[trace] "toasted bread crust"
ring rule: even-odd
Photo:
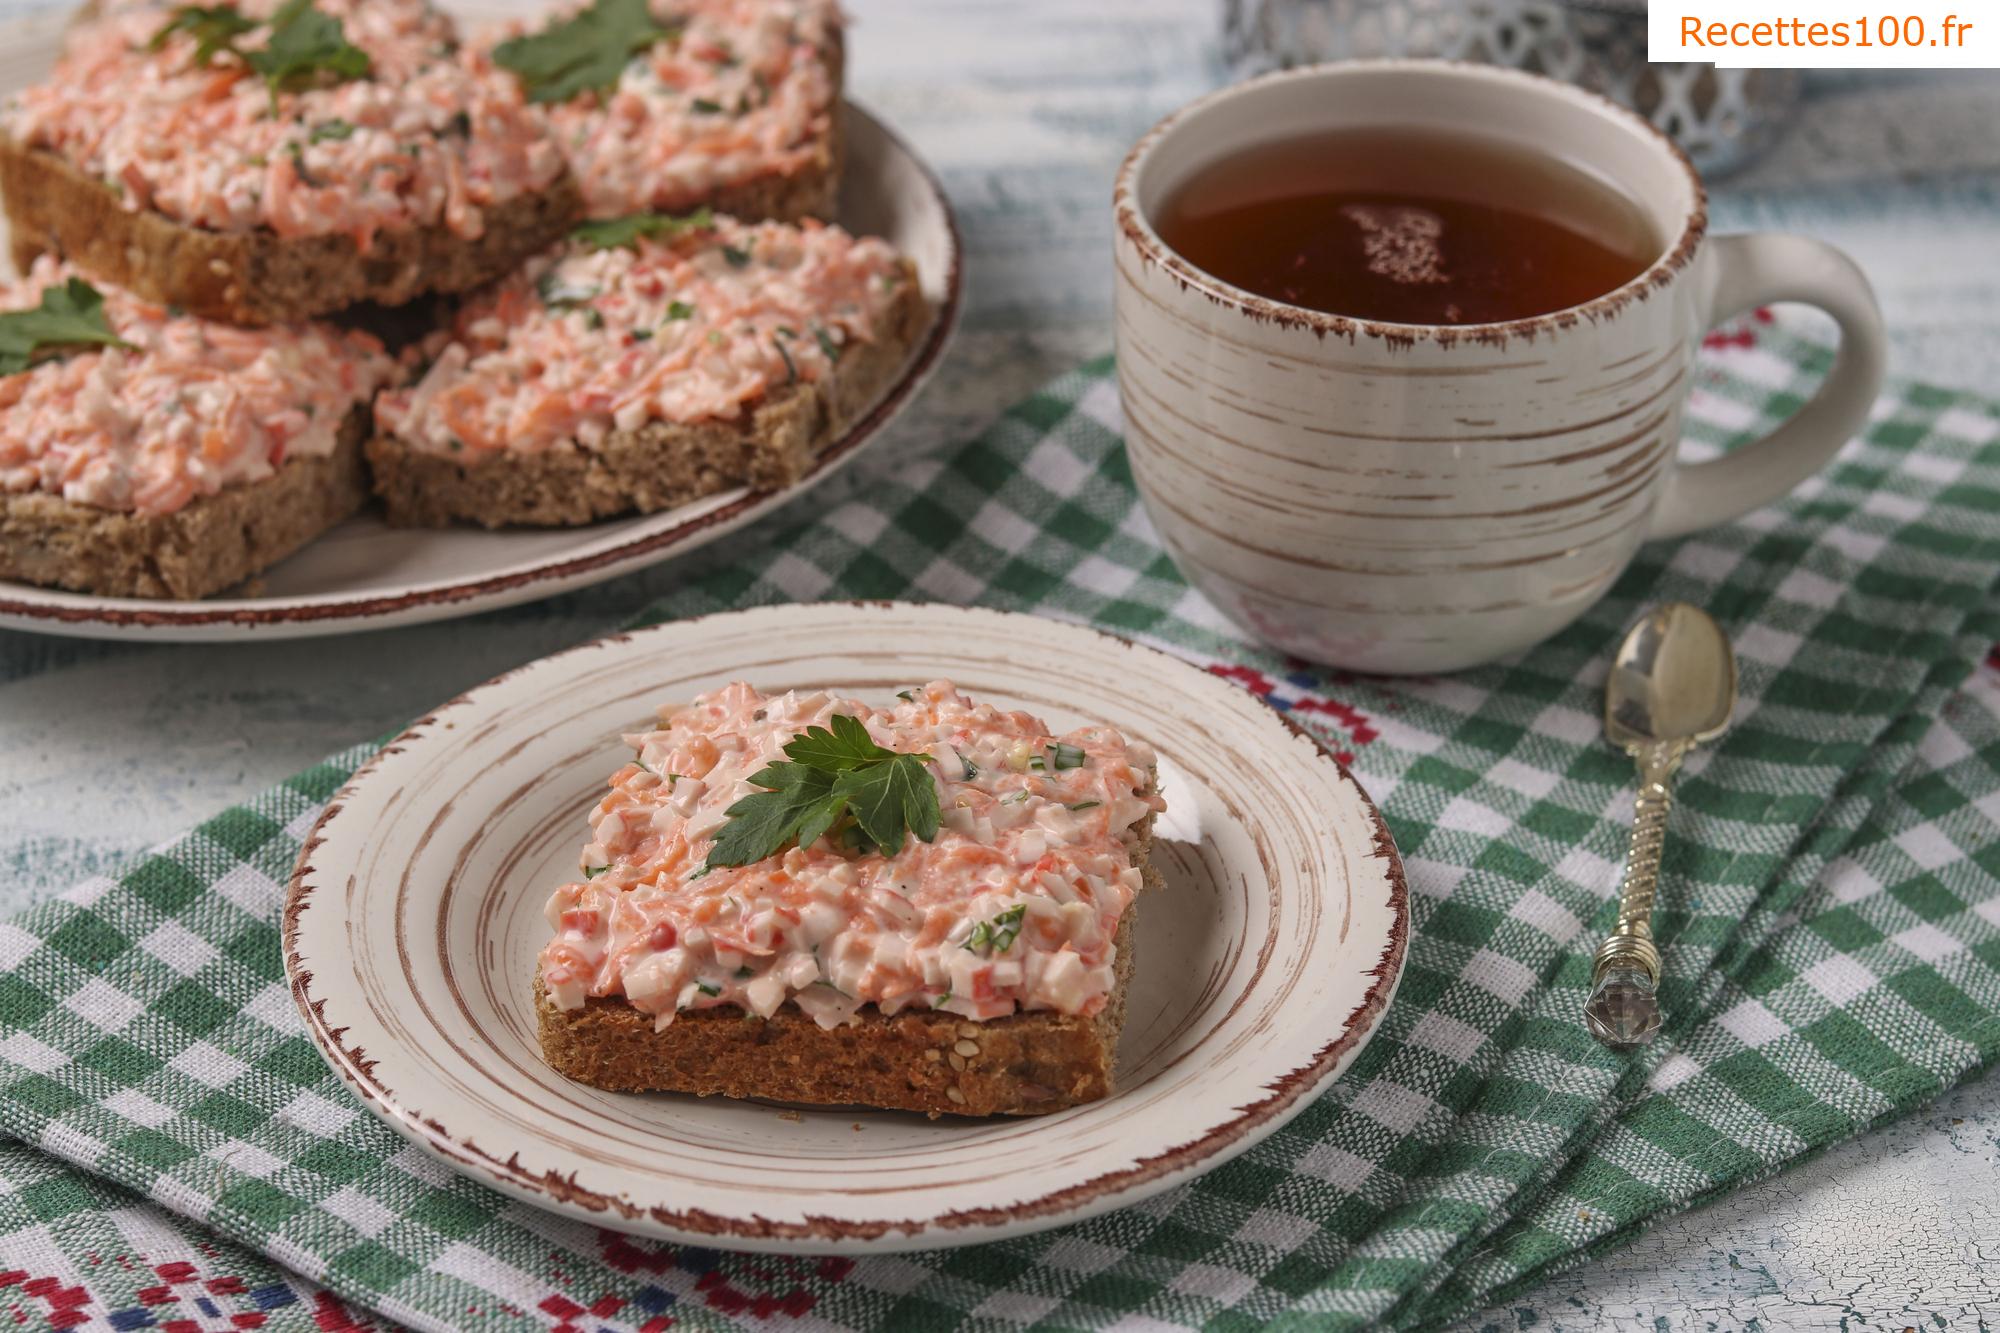
[[[271,566],[359,509],[367,497],[361,447],[369,412],[364,405],[350,414],[335,450],[327,456],[291,458],[270,478],[200,497],[169,515],[145,515],[95,508],[41,492],[0,495],[0,577],[106,596],[197,599],[227,588]]]
[[[568,1078],[611,1091],[665,1091],[823,1105],[848,1105],[955,1115],[1043,1114],[1109,1096],[1133,961],[1131,930],[1137,899],[1118,922],[1114,986],[1108,1004],[1093,1017],[1027,1011],[980,1023],[926,1009],[910,1009],[886,1018],[869,1005],[850,1024],[827,1030],[789,1003],[764,1021],[731,1007],[685,1011],[663,1030],[655,1031],[653,1018],[619,998],[591,998],[578,1010],[562,1011],[550,1001],[537,973],[533,993],[541,1045],[551,1067]],[[1158,876],[1149,863],[1152,821],[1144,823],[1132,856],[1152,888]]]
[[[595,448],[568,447],[535,453],[508,453],[472,464],[412,447],[394,437],[378,436],[366,446],[376,492],[385,502],[390,523],[400,526],[442,526],[458,520],[490,527],[579,525],[626,512],[657,512],[739,484],[770,490],[795,483],[811,466],[820,449],[856,419],[901,369],[909,349],[924,332],[929,312],[908,262],[897,304],[873,343],[853,345],[827,380],[779,389],[742,419],[683,425],[655,421],[632,431],[616,432]]]
[[[813,159],[805,166],[787,173],[770,172],[721,188],[706,202],[712,211],[747,221],[795,222],[808,217],[831,221],[836,217],[839,185],[846,153],[844,114],[837,99],[830,134],[817,146]]]
[[[127,210],[109,188],[48,151],[23,147],[0,135],[0,175],[17,269],[45,250],[54,250],[97,278],[206,318],[251,325],[302,321],[364,301],[396,306],[429,292],[459,292],[495,279],[563,234],[582,214],[581,190],[567,173],[548,188],[487,209],[484,230],[477,239],[462,238],[441,224],[380,233],[364,255],[346,234],[282,238],[266,230],[222,232],[189,226],[152,210]]]

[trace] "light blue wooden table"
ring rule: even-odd
[[[927,394],[876,448],[912,456],[962,438],[1043,379],[1109,347],[1109,191],[1112,172],[1128,144],[1156,117],[1217,82],[1214,0],[1025,0],[851,0],[853,93],[905,133],[939,170],[961,215],[968,251],[968,304],[960,338]],[[730,560],[782,517],[686,560],[543,603],[448,624],[331,640],[204,647],[99,644],[0,632],[0,912],[25,904],[98,872],[339,748],[385,731],[496,672],[601,631],[692,574]],[[1488,1312],[1465,1327],[1554,1330],[1649,1326],[1659,1330],[1987,1328],[2000,1314],[2000,1077],[1951,1093],[1932,1110],[1660,1228],[1628,1249],[1559,1278],[1515,1308]],[[1897,372],[2000,393],[2000,74],[1815,75],[1795,130],[1768,158],[1717,187],[1714,211],[1720,228],[1787,228],[1819,235],[1850,250],[1877,283],[1894,337]],[[824,489],[786,513],[826,503]],[[36,6],[0,0],[0,16]]]

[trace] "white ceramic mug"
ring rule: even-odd
[[[1595,95],[1552,80],[1489,66],[1430,61],[1362,61],[1283,72],[1216,93],[1169,116],[1138,142],[1115,187],[1117,360],[1132,467],[1151,516],[1183,573],[1229,615],[1271,645],[1309,659],[1369,672],[1446,672],[1517,651],[1564,628],[1610,587],[1642,542],[1726,522],[1778,497],[1825,464],[1864,421],[1883,379],[1886,345],[1879,311],[1865,277],[1844,254],[1812,239],[1775,234],[1708,236],[1704,188],[1683,153],[1646,121]],[[1640,205],[1667,243],[1656,262],[1626,285],[1578,307],[1507,324],[1432,327],[1353,320],[1269,301],[1197,269],[1163,243],[1152,223],[1164,201],[1195,172],[1246,146],[1321,131],[1374,126],[1477,130],[1582,167]],[[1701,337],[1714,324],[1756,305],[1800,300],[1830,313],[1841,328],[1838,359],[1814,398],[1774,432],[1710,462],[1677,464],[1680,422]]]

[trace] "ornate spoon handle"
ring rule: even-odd
[[[1642,773],[1616,925],[1594,956],[1593,989],[1585,1008],[1586,1027],[1603,1043],[1621,1048],[1649,1041],[1661,1021],[1656,995],[1662,961],[1653,940],[1651,923],[1667,826],[1673,800],[1672,782],[1687,749],[1663,747],[1634,753]]]

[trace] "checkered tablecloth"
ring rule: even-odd
[[[1033,1320],[1064,1327],[1434,1326],[1629,1238],[1641,1226],[1915,1107],[2000,1053],[2000,669],[1979,665],[2000,629],[2000,405],[1915,384],[1896,385],[1834,467],[1784,502],[1723,529],[1647,548],[1606,600],[1566,633],[1517,659],[1444,679],[1374,680],[1299,666],[1253,649],[1180,581],[1134,499],[1108,362],[1098,362],[1019,405],[978,441],[870,476],[856,498],[815,516],[806,500],[769,527],[763,554],[652,607],[648,620],[786,599],[913,597],[996,605],[1085,621],[1158,643],[1253,691],[1333,743],[1381,801],[1408,864],[1415,930],[1399,999],[1351,1071],[1289,1126],[1235,1161],[1162,1197],[1076,1227],[973,1249],[858,1260],[752,1257],[638,1241],[544,1214],[456,1176],[365,1114],[307,1041],[282,977],[276,915],[299,837],[371,746],[357,747],[218,817],[112,879],[94,880],[0,928],[0,1305],[29,1326],[93,1329],[539,1329],[994,1327]],[[1598,701],[1610,647],[1643,606],[1672,597],[1707,606],[1731,631],[1740,659],[1744,702],[1732,732],[1688,765],[1669,843],[1658,924],[1667,961],[1665,1030],[1636,1056],[1600,1049],[1577,1026],[1593,947],[1610,923],[1631,802],[1631,766],[1598,739]],[[1794,409],[1831,359],[1822,349],[1756,326],[1718,341],[1691,403],[1690,448],[1712,451]]]

